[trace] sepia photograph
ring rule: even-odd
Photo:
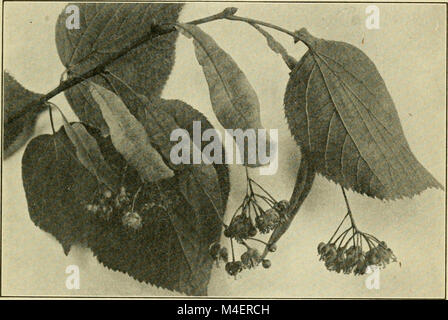
[[[447,8],[446,3],[291,2],[116,2],[2,1],[2,91],[1,298],[97,298],[374,299],[446,299],[446,148]],[[243,311],[224,306],[213,314],[269,314],[269,305],[247,305]],[[183,303],[176,314],[212,317],[213,309],[197,310]]]

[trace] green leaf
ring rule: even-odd
[[[19,149],[26,144],[33,134],[38,114],[45,109],[45,105],[43,104],[34,107],[28,111],[24,111],[24,109],[28,104],[41,98],[43,95],[32,92],[26,89],[18,82],[5,70],[3,79],[4,87],[4,141],[3,152],[4,158],[8,158]]]
[[[345,187],[366,195],[383,199],[393,199],[412,196],[432,187],[443,189],[442,185],[420,164],[413,154],[404,135],[395,106],[382,78],[372,61],[358,48],[343,42],[329,41],[313,37],[303,28],[296,36],[307,45],[309,50],[302,58],[292,73],[286,89],[284,101],[286,115],[290,129],[298,144],[310,154],[316,168],[317,172]]]
[[[99,106],[103,116],[109,128],[112,141],[115,147],[123,156],[128,162],[132,166],[138,171],[142,179],[147,182],[156,181],[173,176],[172,172],[165,164],[159,153],[154,149],[146,132],[141,124],[129,111],[126,106],[120,98],[112,92],[91,82],[88,89]]]
[[[225,51],[220,48],[214,40],[197,26],[188,24],[176,24],[185,36],[194,38],[193,45],[194,43],[196,57],[203,70],[209,88],[211,104],[219,122],[227,129],[263,129],[260,117],[260,104],[256,93],[244,74],[235,62]],[[247,159],[247,148],[245,148],[244,159],[244,164],[259,165],[258,159],[254,159],[254,163],[248,163]]]
[[[176,22],[183,5],[175,3],[166,4],[154,3],[81,3],[75,5],[79,6],[80,17],[80,28],[68,30],[66,26],[66,20],[69,16],[64,9],[59,16],[56,27],[56,42],[59,55],[62,63],[67,68],[69,77],[80,75],[96,66],[151,31],[152,25],[158,23]],[[173,32],[166,35],[158,37],[141,45],[116,61],[108,66],[108,70],[118,75],[128,83],[137,92],[152,98],[160,95],[174,64],[177,33]],[[65,91],[66,96],[74,111],[81,121],[88,124],[101,129],[103,134],[107,134],[107,127],[101,116],[101,112],[89,93],[80,84]],[[108,88],[101,77],[95,76],[91,80]]]
[[[110,269],[123,272],[138,280],[171,290],[175,290],[190,295],[206,295],[213,261],[209,258],[208,247],[220,238],[221,224],[209,202],[201,202],[201,215],[195,215],[195,211],[179,190],[180,183],[183,178],[182,173],[171,178],[144,184],[140,186],[135,184],[138,179],[138,172],[127,166],[126,161],[115,149],[110,138],[103,138],[97,130],[87,127],[88,133],[96,140],[105,159],[116,171],[123,173],[123,186],[135,202],[115,209],[109,218],[87,211],[86,206],[102,199],[101,188],[97,179],[84,168],[77,159],[76,150],[64,130],[60,130],[54,135],[39,136],[31,141],[26,150],[22,162],[24,186],[32,221],[39,227],[53,235],[63,246],[67,254],[72,244],[82,243],[88,246],[100,262]],[[142,217],[142,226],[138,231],[125,226],[122,220],[125,213],[132,207]],[[227,181],[225,189],[228,190],[228,171],[224,171],[226,176],[218,172],[219,182]]]

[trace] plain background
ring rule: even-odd
[[[389,202],[382,202],[349,192],[348,196],[360,228],[385,240],[398,256],[403,266],[394,263],[380,272],[380,290],[368,290],[364,282],[367,276],[355,277],[328,272],[318,259],[316,249],[318,243],[328,239],[345,213],[345,207],[339,187],[318,175],[310,194],[286,235],[278,243],[278,251],[270,257],[272,264],[271,270],[260,269],[243,273],[236,281],[225,274],[223,268],[213,270],[209,290],[211,296],[288,297],[440,297],[444,295],[445,239],[444,193],[439,190],[429,190],[411,199]],[[366,4],[233,4],[239,9],[238,14],[271,22],[292,30],[305,27],[317,37],[348,42],[361,48],[374,62],[382,75],[395,102],[408,141],[417,158],[441,183],[445,183],[445,56],[446,9],[444,5],[377,4],[380,10],[380,30],[365,29]],[[138,282],[124,274],[109,270],[98,264],[88,249],[74,248],[68,257],[64,255],[61,246],[48,234],[35,227],[29,218],[21,178],[22,149],[3,163],[2,224],[2,294],[7,295],[42,295],[163,296],[177,294]],[[240,22],[220,21],[202,26],[238,63],[259,95],[262,108],[262,121],[266,128],[279,128],[280,165],[276,176],[257,177],[259,171],[253,170],[253,176],[280,199],[288,199],[292,190],[300,157],[299,152],[287,129],[282,103],[284,91],[288,78],[288,70],[280,58],[268,49],[265,40],[251,27]],[[64,7],[63,3],[7,3],[4,10],[4,66],[28,89],[38,92],[47,92],[58,84],[63,68],[56,51],[54,36],[56,18]],[[190,40],[179,37],[175,67],[163,93],[164,97],[182,99],[206,114],[216,127],[220,128],[211,110],[207,87],[201,70],[196,62]],[[186,4],[180,21],[186,21],[218,12],[230,4]],[[233,165],[231,169],[232,187],[228,215],[243,198],[244,170]],[[67,265],[79,265],[81,285],[80,290],[68,290],[65,285]],[[297,59],[306,52],[303,44],[294,45],[289,37],[273,33]],[[62,94],[52,99],[71,119],[76,119]],[[47,113],[39,118],[36,134],[49,133],[50,129]]]

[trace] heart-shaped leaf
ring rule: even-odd
[[[90,83],[89,87],[91,95],[97,103],[108,126],[112,141],[116,149],[121,153],[128,163],[138,171],[142,179],[147,182],[156,181],[173,176],[172,171],[167,167],[159,153],[154,149],[144,128],[141,124],[129,111],[121,99],[114,93],[94,83]]]
[[[162,4],[158,3],[80,3],[75,5],[79,8],[80,20],[80,29],[67,29],[66,21],[70,14],[63,10],[58,19],[56,27],[56,42],[59,55],[63,65],[67,68],[69,77],[79,75],[95,67],[101,62],[105,61],[124,48],[129,46],[144,35],[151,32],[152,24],[157,23],[176,22],[183,5],[179,3]],[[121,77],[136,91],[149,97],[159,96],[166,82],[174,64],[176,33],[172,33],[158,37],[139,46],[108,66],[108,69]],[[80,84],[65,91],[66,97],[79,119],[88,124],[101,129],[103,134],[107,134],[108,128],[101,116],[101,112],[89,93]],[[107,87],[107,83],[97,76],[90,79],[98,84]]]
[[[23,110],[30,102],[35,101],[42,97],[42,95],[30,91],[26,89],[18,82],[5,70],[3,79],[4,87],[4,137],[3,154],[5,158],[9,157],[24,145],[33,134],[36,121],[38,114],[45,109],[44,103],[29,110]]]
[[[91,230],[90,215],[86,215],[85,206],[95,198],[98,181],[78,160],[75,148],[67,137],[64,130],[60,130],[56,135],[41,135],[31,140],[26,149],[22,161],[22,176],[30,218],[38,227],[54,236],[61,244],[67,255],[71,246],[76,243],[85,243]]]
[[[307,45],[309,49],[292,72],[286,90],[284,101],[286,115],[290,129],[298,144],[309,154],[318,172],[346,188],[350,188],[362,194],[383,199],[392,199],[412,196],[432,187],[443,188],[418,161],[413,154],[405,138],[395,106],[382,78],[371,60],[358,48],[343,42],[329,41],[313,37],[303,28],[296,36]]]
[[[214,210],[208,202],[201,202],[201,215],[196,215],[194,210],[179,190],[182,174],[155,182],[136,185],[138,178],[138,172],[127,166],[126,161],[115,149],[110,138],[103,138],[97,130],[87,127],[87,131],[97,142],[106,161],[123,174],[123,188],[129,198],[126,204],[114,208],[113,212],[107,216],[86,209],[93,204],[114,205],[118,198],[115,194],[108,198],[101,192],[104,190],[97,180],[77,159],[76,150],[63,129],[52,136],[48,135],[40,136],[32,140],[26,149],[22,164],[24,185],[30,212],[30,217],[36,225],[55,236],[67,254],[72,244],[83,243],[89,247],[100,262],[109,268],[126,273],[138,280],[191,295],[206,295],[212,263],[207,250],[210,244],[218,240],[221,232],[221,223]],[[131,211],[140,217],[140,228],[135,229],[130,227],[126,218]],[[219,182],[227,181],[227,186],[222,190],[228,190],[228,171],[224,177],[218,172]]]
[[[186,36],[193,39],[196,57],[203,70],[209,88],[211,104],[219,122],[227,129],[239,129],[243,130],[252,129],[263,129],[260,117],[260,104],[256,93],[246,77],[230,55],[220,48],[213,38],[204,32],[197,26],[189,24],[177,24],[179,30]],[[244,164],[254,166],[260,165],[257,150],[248,150],[248,147],[244,147],[244,141],[236,141],[240,150],[244,150],[240,155],[244,157]],[[255,141],[258,146],[258,131],[255,131]],[[267,145],[270,140],[266,133]]]

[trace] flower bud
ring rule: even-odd
[[[267,259],[263,259],[262,262],[262,264],[263,268],[267,269],[271,267],[271,261]]]
[[[129,211],[131,212],[127,212],[123,215],[122,220],[123,225],[132,229],[137,230],[141,228],[142,226],[142,220],[141,216],[137,213],[133,211]]]
[[[211,244],[209,248],[209,253],[212,258],[212,259],[216,260],[218,256],[218,254],[221,248],[221,246],[219,242],[215,242]]]

